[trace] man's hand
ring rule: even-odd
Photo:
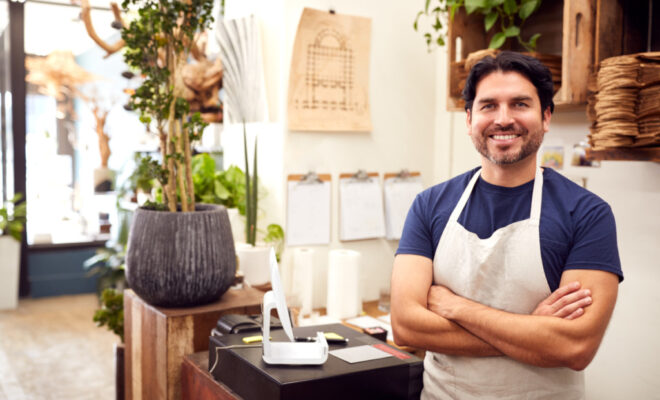
[[[523,315],[496,309],[462,297],[443,286],[432,286],[427,293],[429,310],[459,325],[467,331],[490,345],[505,355],[524,363],[544,367],[568,367],[575,370],[582,370],[590,363],[597,351],[614,308],[618,291],[618,276],[610,272],[586,269],[565,271],[562,275],[562,287],[539,304],[533,315]],[[584,311],[575,313],[579,308]]]
[[[572,282],[557,289],[549,296],[538,304],[538,305],[531,315],[548,316],[553,316],[571,320],[579,317],[584,314],[584,308],[588,306],[592,303],[591,292],[587,289],[583,290],[579,290],[581,286],[579,282]],[[429,309],[442,317],[452,319],[451,312],[461,303],[456,301],[456,295],[445,286],[435,285],[430,288],[427,301]]]
[[[584,314],[584,308],[592,304],[591,292],[587,289],[583,290],[579,290],[581,286],[579,282],[573,282],[560,287],[538,305],[531,315],[554,316],[571,320],[579,317]]]
[[[449,289],[441,285],[434,285],[430,287],[428,294],[427,302],[429,310],[439,315],[444,318],[451,320],[451,312],[455,307],[460,305],[460,303],[454,300],[459,300],[457,295],[456,295]]]

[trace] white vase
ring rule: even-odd
[[[239,259],[239,270],[242,271],[245,280],[248,285],[255,286],[266,284],[271,281],[270,272],[270,254],[271,246],[261,245],[253,246],[246,243],[236,243],[236,252]]]
[[[0,236],[0,267],[0,275],[3,279],[0,279],[0,309],[15,309],[18,304],[19,271],[20,259],[20,242],[9,236]]]
[[[227,211],[231,227],[233,237],[235,243],[244,242],[246,234],[245,231],[245,217],[240,215],[238,208],[234,207],[235,208],[227,208]]]

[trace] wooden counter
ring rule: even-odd
[[[216,302],[201,306],[188,308],[165,308],[152,306],[146,303],[130,289],[124,291],[125,345],[125,381],[126,399],[147,400],[168,399],[181,399],[181,367],[184,355],[208,350],[210,331],[214,328],[219,317],[225,314],[257,314],[261,312],[261,305],[264,293],[254,288],[246,288],[238,290],[229,290]]]

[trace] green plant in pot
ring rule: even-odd
[[[124,399],[124,352],[124,318],[123,295],[121,291],[110,288],[106,288],[101,294],[99,300],[102,307],[96,311],[93,317],[93,321],[100,327],[106,326],[108,330],[114,333],[119,337],[121,342],[115,345],[115,377],[116,399]]]
[[[14,198],[4,204],[0,209],[0,276],[2,276],[2,280],[0,280],[0,309],[12,309],[17,307],[18,303],[19,270],[21,241],[26,221],[26,202],[21,202],[22,198],[22,194],[17,194]]]
[[[259,41],[259,31],[255,18],[251,16],[246,18],[220,21],[217,28],[217,37],[220,47],[220,53],[224,68],[223,87],[227,95],[225,101],[225,115],[229,123],[240,124],[242,131],[245,181],[245,244],[237,246],[237,254],[240,260],[240,268],[248,284],[263,285],[270,281],[268,262],[268,254],[270,246],[257,246],[257,234],[259,230],[257,225],[259,192],[258,177],[258,133],[253,135],[254,140],[249,143],[247,130],[261,127],[253,123],[265,122],[267,118],[263,73],[261,61],[261,47]]]
[[[246,185],[245,173],[238,167],[231,164],[226,170],[218,171],[214,160],[210,155],[204,153],[193,156],[193,179],[197,201],[214,204],[223,204],[230,212],[233,208],[237,215],[246,216]],[[278,262],[283,251],[284,237],[284,230],[279,224],[269,224],[265,230],[257,231],[262,235],[264,243],[270,244],[275,248]],[[246,233],[239,233],[236,228],[232,226],[235,237],[243,237]],[[265,191],[259,190],[260,195],[264,195]],[[238,221],[231,222],[238,225]]]
[[[426,0],[424,9],[418,12],[413,27],[418,32],[420,28],[420,21],[427,20],[432,21],[431,30],[424,32],[424,37],[430,50],[435,45],[441,46],[445,45],[444,26],[442,22],[448,14],[450,20],[453,20],[455,13],[460,9],[464,9],[467,14],[482,14],[484,22],[484,32],[488,33],[495,29],[494,34],[489,44],[489,49],[500,49],[508,39],[514,39],[527,50],[531,52],[535,51],[537,39],[541,36],[537,32],[525,40],[521,35],[521,29],[525,22],[541,5],[541,0]]]
[[[156,1],[136,0],[125,0],[122,5],[125,10],[129,7],[136,8],[138,17],[122,29],[122,37],[126,44],[124,61],[143,76],[143,80],[130,101],[133,109],[139,112],[141,120],[160,137],[161,162],[151,159],[146,162],[162,189],[162,203],[151,202],[136,210],[132,221],[126,258],[126,275],[129,286],[144,300],[153,305],[175,307],[192,306],[217,300],[230,286],[234,279],[236,266],[233,239],[226,210],[223,206],[196,203],[192,175],[191,143],[201,137],[204,126],[199,113],[191,114],[188,102],[184,99],[183,68],[200,33],[212,24],[213,0],[160,0]]]

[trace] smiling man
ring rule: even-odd
[[[466,102],[467,130],[481,158],[481,166],[420,193],[410,209],[394,263],[392,279],[392,324],[396,343],[426,349],[423,399],[519,399],[584,399],[583,370],[595,356],[614,308],[619,282],[623,279],[617,248],[615,221],[609,206],[601,199],[550,169],[537,167],[537,152],[549,127],[554,106],[551,76],[547,68],[534,58],[511,52],[502,52],[495,58],[487,57],[476,64],[470,72],[463,93]]]

